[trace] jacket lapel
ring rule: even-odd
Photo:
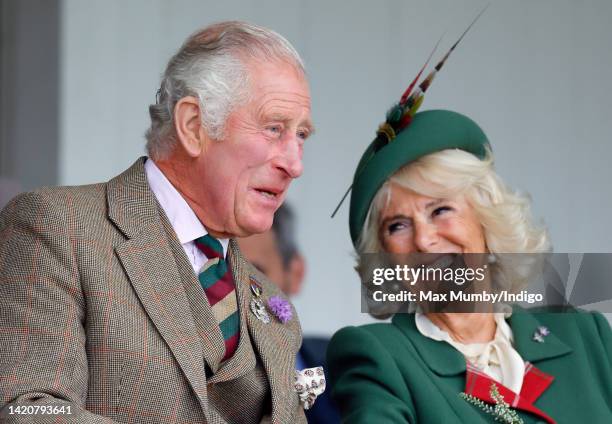
[[[174,235],[174,231],[168,219],[162,211],[162,216],[161,220],[168,236],[170,246],[175,258],[179,273],[183,282],[183,286],[186,293],[193,319],[196,325],[196,330],[201,339],[204,359],[207,365],[213,374],[218,372],[220,364],[225,352],[225,346],[223,338],[217,322],[203,290],[195,274],[194,270],[185,253],[183,248],[178,239]]]
[[[149,188],[144,171],[144,160],[142,157],[129,169],[109,182],[107,186],[107,196],[110,218],[128,239],[116,248],[116,252],[144,309],[168,346],[197,396],[204,411],[207,411],[207,394],[201,342],[197,332],[173,252],[168,239],[173,236],[166,233],[160,220],[160,212],[153,194]]]
[[[418,352],[419,356],[432,371],[441,376],[447,377],[454,376],[464,373],[466,369],[466,364],[463,355],[448,343],[431,339],[422,335],[415,326],[414,314],[407,314],[403,313],[394,315],[392,322],[407,336],[408,340]]]
[[[272,423],[284,423],[293,422],[295,413],[298,409],[298,396],[293,390],[295,374],[295,355],[290,348],[292,335],[287,323],[283,324],[275,317],[270,315],[271,321],[267,324],[257,319],[250,309],[251,296],[250,289],[251,279],[259,282],[259,278],[247,272],[247,266],[239,251],[236,243],[232,240],[230,244],[230,251],[232,255],[234,276],[237,286],[241,285],[241,306],[249,309],[245,310],[248,329],[250,335],[267,375],[271,390],[272,408]],[[262,296],[266,303],[271,294],[264,289]],[[294,320],[298,318],[294,315]]]
[[[514,344],[516,349],[524,360],[533,363],[566,355],[571,353],[572,349],[564,343],[552,332],[545,337],[543,342],[538,342],[534,339],[533,335],[541,325],[533,314],[519,307],[514,307],[512,316],[509,319],[509,323],[512,329],[514,340]]]

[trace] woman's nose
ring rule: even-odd
[[[439,238],[436,226],[434,224],[427,222],[415,222],[414,235],[414,242],[416,247],[419,252],[429,253],[430,252],[434,252]]]

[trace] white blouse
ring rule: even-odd
[[[497,325],[494,339],[486,343],[478,343],[464,344],[453,340],[449,334],[435,325],[427,316],[421,313],[415,313],[416,326],[419,332],[426,337],[439,341],[445,341],[459,351],[469,361],[494,380],[502,384],[516,393],[520,393],[523,382],[525,364],[519,353],[512,346],[513,338],[512,331],[505,318],[511,314],[499,313],[494,313],[495,320]]]

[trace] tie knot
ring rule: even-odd
[[[208,259],[218,258],[224,260],[223,247],[220,241],[208,234],[200,237],[195,240],[196,246],[205,254]]]

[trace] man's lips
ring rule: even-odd
[[[285,191],[285,188],[272,186],[264,186],[262,187],[255,187],[254,190],[266,197],[270,198],[271,199],[276,199],[280,197]]]

